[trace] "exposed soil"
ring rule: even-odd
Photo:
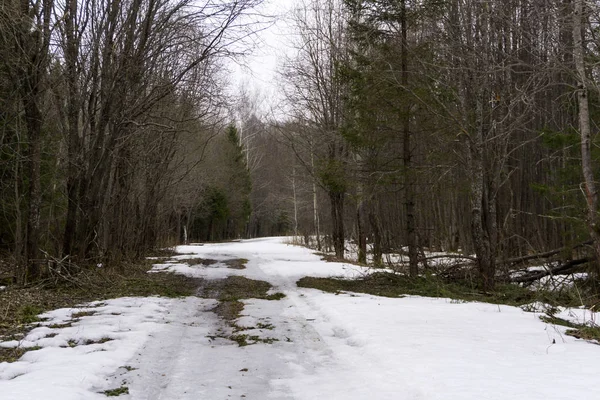
[[[178,259],[175,261],[182,263],[186,263],[191,266],[194,265],[200,265],[209,266],[215,264],[219,262],[220,261],[212,259],[194,258],[190,258],[186,259]]]
[[[242,270],[246,268],[246,264],[248,263],[248,259],[230,259],[232,260],[227,260],[224,262],[227,266],[228,268],[233,269]]]
[[[211,310],[220,317],[226,324],[209,336],[213,340],[220,338],[236,342],[240,347],[260,343],[265,343],[269,344],[278,340],[271,338],[262,338],[258,336],[245,334],[239,332],[258,328],[256,327],[243,327],[236,324],[235,320],[241,316],[245,305],[239,300],[254,298],[268,300],[280,300],[286,296],[281,293],[277,293],[268,295],[267,293],[273,286],[265,281],[254,280],[239,276],[230,276],[224,279],[212,280],[203,280],[198,288],[197,293],[199,297],[219,300],[219,304]],[[273,329],[273,326],[269,324],[263,324],[264,328],[259,329]],[[233,261],[240,261],[247,262],[247,260],[242,259]]]
[[[239,301],[236,300],[232,301],[221,301],[212,311],[216,314],[221,318],[227,321],[232,321],[240,317],[242,312],[244,308],[244,304]]]
[[[268,282],[249,279],[241,276],[230,276],[224,279],[214,280],[202,280],[197,290],[198,297],[216,299],[222,301],[231,301],[250,298],[267,299],[267,293],[272,287]]]

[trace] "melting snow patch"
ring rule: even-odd
[[[106,390],[106,377],[113,373],[135,355],[150,336],[163,328],[168,318],[169,306],[176,300],[153,297],[151,298],[122,298],[92,303],[80,308],[60,309],[40,315],[49,319],[33,330],[21,341],[12,341],[0,343],[2,347],[33,348],[37,350],[26,352],[19,361],[12,363],[0,363],[0,391],[3,400],[18,399],[65,399],[82,400],[106,397],[97,393]]]

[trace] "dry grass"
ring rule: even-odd
[[[34,347],[26,348],[19,347],[15,348],[0,348],[0,362],[15,362],[19,360],[26,352],[39,350],[41,347]]]
[[[213,280],[203,280],[200,282],[197,294],[201,297],[215,299],[222,301],[232,301],[250,298],[267,299],[267,293],[272,287],[268,282],[249,279],[242,276],[230,276],[225,279]]]
[[[245,259],[229,259],[231,260],[226,260],[224,263],[226,264],[228,268],[241,270],[246,268],[246,264],[247,264],[249,260]]]
[[[177,259],[173,260],[179,263],[186,263],[191,266],[196,265],[202,265],[207,266],[212,265],[218,263],[218,260],[211,259],[197,258],[188,258],[184,259]]]
[[[232,276],[222,280],[211,281],[193,278],[171,273],[147,273],[158,260],[144,260],[137,263],[121,263],[113,268],[90,267],[68,276],[68,280],[59,280],[47,281],[31,287],[22,288],[12,287],[0,292],[0,341],[16,339],[20,340],[32,329],[39,326],[39,313],[60,308],[73,308],[82,303],[126,296],[146,296],[157,295],[171,297],[197,295],[201,297],[218,299],[220,303],[213,311],[225,320],[232,321],[240,316],[244,306],[240,299],[251,298],[278,300],[286,296],[280,293],[266,294],[272,288],[268,282],[253,280],[238,276]],[[0,361],[16,361],[27,351],[32,351],[37,349],[0,349]],[[243,269],[248,260],[242,259],[236,259],[225,262],[229,268]],[[206,265],[215,264],[215,260],[193,258],[179,261]],[[93,310],[74,314],[75,318],[93,315]],[[170,252],[160,252],[160,256],[174,255]],[[70,322],[54,328],[70,326]]]
[[[580,326],[575,329],[570,329],[566,331],[566,334],[592,343],[600,345],[600,327],[596,326],[595,327],[585,326]]]
[[[531,291],[515,284],[498,284],[494,292],[481,292],[476,282],[467,280],[448,280],[433,276],[425,277],[411,278],[405,275],[379,272],[354,280],[307,277],[301,279],[297,282],[297,286],[318,289],[328,292],[337,293],[343,291],[364,293],[388,297],[401,297],[405,295],[418,295],[428,297],[438,297],[449,298],[461,301],[476,301],[519,306],[537,301],[550,305],[575,306],[581,305],[580,299],[576,293],[566,292],[559,293],[540,291]]]
[[[221,301],[216,307],[212,309],[213,312],[223,319],[228,321],[232,321],[240,317],[242,312],[244,308],[244,304],[236,299],[232,301]]]
[[[126,296],[145,296],[158,295],[170,297],[194,295],[199,281],[184,276],[167,273],[147,273],[152,265],[152,261],[142,261],[138,263],[124,263],[118,267],[119,272],[115,269],[93,268],[81,270],[77,275],[72,275],[69,281],[54,283],[45,282],[36,286],[23,288],[12,287],[0,292],[0,340],[20,339],[30,330],[39,325],[37,315],[50,310],[61,308],[72,308],[79,304],[87,302]],[[0,361],[6,361],[12,357],[4,351],[0,356]]]
[[[267,294],[272,287],[268,282],[250,279],[240,276],[230,276],[224,279],[202,281],[198,289],[198,296],[205,298],[209,298],[219,300],[218,305],[211,310],[225,321],[227,327],[218,331],[215,335],[207,336],[211,339],[222,338],[236,342],[240,347],[260,343],[270,344],[278,340],[273,338],[262,338],[258,336],[245,334],[239,332],[258,328],[256,327],[243,327],[236,324],[235,320],[241,316],[244,309],[244,303],[239,300],[252,298],[268,300],[280,300],[286,296],[281,293]],[[261,324],[260,329],[274,329],[274,326],[270,324]],[[248,260],[242,259],[230,261],[244,265]]]

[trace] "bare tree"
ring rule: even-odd
[[[584,31],[584,21],[588,20],[586,13],[588,7],[585,0],[575,0],[573,4],[573,58],[576,69],[577,85],[578,120],[579,124],[581,163],[584,181],[583,189],[587,207],[587,215],[586,222],[593,242],[593,246],[596,258],[596,273],[600,276],[600,221],[598,215],[598,192],[595,179],[591,153],[592,141],[590,122],[589,97],[589,79],[587,75],[585,58],[584,54],[585,48]]]
[[[124,247],[128,233],[123,218],[130,217],[140,201],[152,216],[168,185],[159,184],[160,174],[145,178],[147,191],[141,198],[131,196],[136,183],[135,160],[141,148],[162,149],[154,154],[162,159],[156,165],[167,165],[173,154],[174,144],[185,120],[205,117],[206,113],[179,96],[191,94],[186,89],[195,86],[204,88],[202,96],[218,108],[218,98],[207,99],[215,94],[210,81],[215,70],[213,61],[236,52],[233,46],[249,34],[249,21],[243,16],[261,1],[256,0],[233,1],[208,0],[199,4],[190,0],[165,1],[157,0],[121,3],[102,0],[91,0],[85,3],[67,2],[61,40],[66,64],[68,89],[67,103],[68,149],[68,207],[63,248],[64,254],[76,252],[82,259],[94,254],[104,254],[111,248],[117,252]],[[139,139],[148,136],[158,135],[161,141]],[[169,110],[164,107],[164,101],[179,105]],[[154,234],[146,237],[151,243]]]
[[[297,56],[286,64],[284,76],[288,85],[287,96],[288,101],[295,111],[295,118],[303,128],[302,133],[298,132],[294,137],[293,145],[304,150],[297,152],[303,165],[310,169],[314,159],[316,167],[316,177],[328,194],[331,208],[332,236],[336,256],[340,258],[344,257],[344,206],[348,183],[345,172],[349,154],[340,132],[343,120],[343,96],[345,85],[338,75],[337,68],[346,55],[345,20],[342,4],[335,0],[328,0],[323,2],[313,1],[305,3],[298,9],[294,19],[298,35]]]
[[[48,86],[48,70],[51,58],[50,49],[53,21],[52,23],[53,0],[35,1],[23,0],[21,1],[9,1],[3,4],[0,13],[0,25],[2,29],[3,42],[13,51],[13,58],[3,61],[10,63],[7,67],[18,84],[16,88],[19,100],[22,104],[27,140],[26,152],[27,202],[25,241],[24,251],[20,263],[27,267],[18,272],[17,278],[21,283],[37,279],[40,274],[39,252],[40,240],[40,227],[42,202],[41,169],[45,103]]]

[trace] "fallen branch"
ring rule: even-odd
[[[563,252],[576,249],[587,245],[592,244],[592,241],[588,241],[572,246],[565,247],[542,253],[539,253],[525,256],[517,257],[505,260],[498,261],[503,264],[514,264],[536,259],[547,258]]]
[[[477,258],[472,256],[458,255],[449,254],[447,255],[443,255],[431,256],[424,258],[427,260],[441,259],[446,258],[457,259],[461,259],[473,261],[477,261]]]
[[[537,271],[533,272],[517,277],[511,279],[511,282],[516,283],[531,283],[547,276],[565,274],[572,273],[579,265],[587,263],[594,260],[593,258],[588,257],[580,259],[572,260],[561,265],[542,271]]]

